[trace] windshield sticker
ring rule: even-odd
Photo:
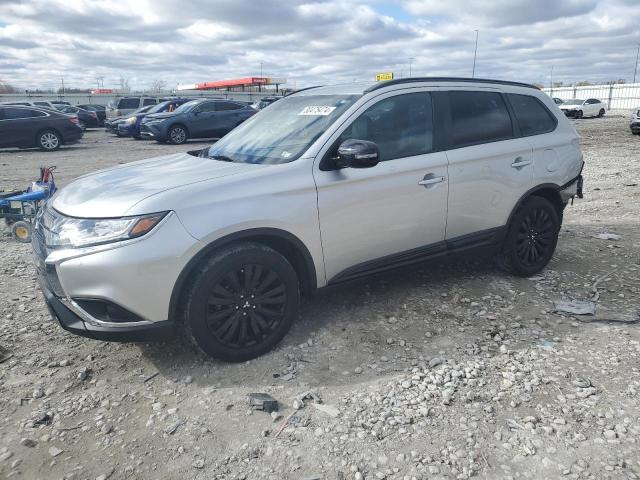
[[[330,114],[334,111],[336,107],[332,106],[307,106],[297,115],[318,116],[326,116]]]

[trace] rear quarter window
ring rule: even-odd
[[[456,148],[510,139],[514,137],[512,124],[508,109],[500,93],[494,92],[464,91],[450,91],[449,96],[452,130],[450,136],[451,147]]]
[[[557,120],[542,103],[539,99],[529,95],[515,94],[506,94],[515,115],[520,131],[523,136],[528,136],[542,134],[550,132],[556,128]]]

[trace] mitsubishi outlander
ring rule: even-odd
[[[39,215],[32,242],[41,286],[50,309],[63,328],[80,335],[103,340],[136,341],[182,333],[207,354],[228,361],[245,361],[269,351],[284,337],[297,316],[301,298],[319,288],[436,257],[477,249],[492,255],[504,270],[523,277],[543,270],[554,253],[565,207],[574,196],[581,197],[583,160],[576,131],[550,98],[534,86],[507,81],[449,78],[410,78],[377,83],[315,87],[291,94],[251,117],[209,148],[139,161],[86,175],[58,191]]]

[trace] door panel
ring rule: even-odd
[[[347,128],[337,132],[332,142],[334,152],[339,143],[347,138],[375,141],[379,146],[383,160],[374,167],[361,169],[347,168],[326,171],[319,168],[319,162],[313,167],[318,193],[318,205],[326,273],[329,280],[345,270],[359,264],[444,241],[448,188],[447,158],[444,152],[419,153],[432,150],[433,136],[430,94],[423,92],[403,95],[383,94],[364,105],[346,122]],[[399,158],[394,156],[401,151],[413,153]]]
[[[518,200],[531,186],[533,179],[533,158],[531,142],[524,138],[516,138],[515,122],[512,118],[504,98],[499,91],[462,89],[453,89],[448,93],[450,118],[450,149],[446,151],[449,163],[449,194],[446,239],[451,238],[505,225],[509,215]]]
[[[447,151],[449,166],[449,191],[448,216],[446,237],[447,239],[491,228],[504,226],[513,208],[521,196],[532,186],[534,165],[531,143],[525,138],[521,138],[473,146]]]

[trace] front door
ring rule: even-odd
[[[329,149],[314,166],[314,175],[318,192],[318,206],[326,275],[329,282],[369,273],[386,265],[399,265],[441,248],[445,233],[448,187],[446,154],[434,148],[432,94],[414,89],[415,93],[383,94],[364,105],[345,123],[346,127],[336,132]],[[374,167],[358,169],[352,168],[337,169],[332,161],[341,142],[351,138],[375,142],[379,148],[381,161]]]

